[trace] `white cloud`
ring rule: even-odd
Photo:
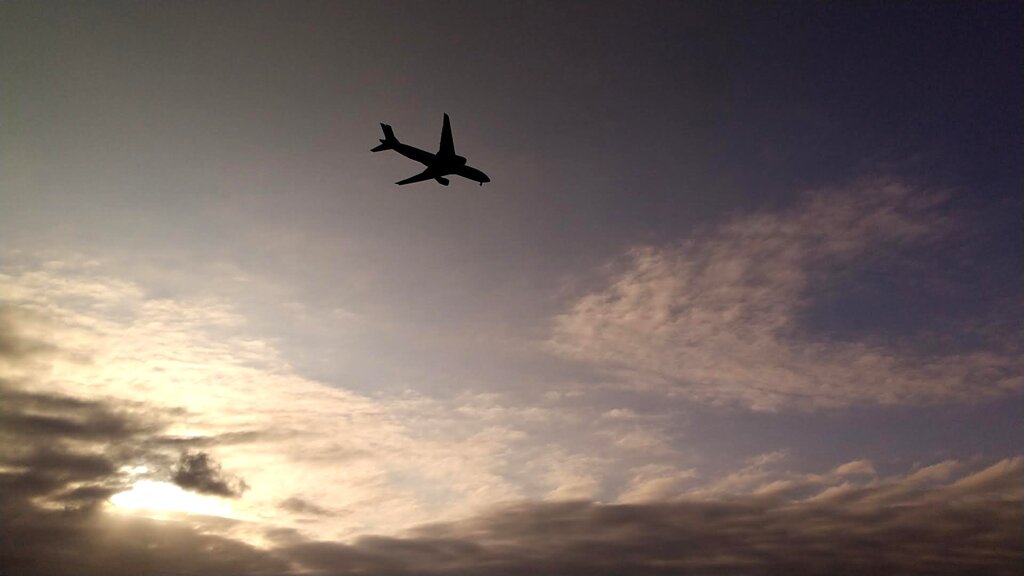
[[[874,466],[870,461],[862,459],[860,460],[852,461],[838,466],[833,470],[833,474],[840,476],[875,475],[876,473]]]
[[[543,462],[549,470],[544,478],[548,490],[542,499],[547,500],[590,500],[595,498],[599,495],[601,486],[600,478],[604,462],[594,458],[582,456],[569,456],[562,454]]]
[[[945,480],[951,476],[958,470],[963,467],[963,463],[952,460],[948,460],[921,468],[908,475],[907,480],[910,482],[919,483],[933,481],[940,481]]]
[[[880,251],[897,251],[902,244],[927,241],[943,234],[949,223],[936,207],[943,197],[920,192],[899,183],[872,180],[847,190],[808,193],[796,207],[776,214],[755,214],[738,217],[676,246],[635,248],[626,254],[626,263],[606,288],[580,298],[569,311],[557,317],[547,346],[555,353],[607,369],[632,388],[653,389],[692,400],[709,403],[737,403],[758,410],[773,410],[787,405],[808,408],[833,407],[867,403],[910,404],[939,401],[967,402],[1024,390],[1024,368],[1018,336],[986,350],[938,355],[906,346],[899,350],[870,342],[841,342],[810,333],[800,325],[800,315],[810,302],[813,285],[820,274]]]
[[[874,470],[874,465],[868,460],[855,460],[838,466],[833,470],[833,474],[837,476],[873,476],[878,473]]]
[[[782,450],[758,455],[747,460],[746,465],[740,469],[690,490],[686,493],[687,497],[696,498],[718,498],[726,495],[754,493],[763,488],[784,479],[788,479],[786,475],[776,470],[786,458],[786,454]]]
[[[695,478],[696,474],[693,469],[679,469],[675,467],[662,465],[646,465],[631,471],[631,478],[628,484],[616,500],[620,503],[632,503],[664,501],[676,498],[683,492],[683,485]]]
[[[609,439],[611,445],[621,450],[634,453],[660,455],[672,455],[677,452],[671,445],[669,437],[662,431],[649,426],[635,426],[631,428],[609,429],[601,432],[601,435]]]

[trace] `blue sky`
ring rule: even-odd
[[[1023,561],[1009,527],[1020,521],[1024,395],[1021,281],[1024,164],[1021,8],[1013,3],[513,3],[13,3],[0,5],[0,380],[5,396],[0,478],[11,489],[3,532],[20,536],[2,557],[25,573],[138,573],[140,562],[203,573],[503,574],[559,570],[563,573],[818,573],[825,571],[930,573],[1015,572]],[[385,121],[403,142],[433,150],[444,113],[451,114],[456,149],[493,181],[393,185],[420,168],[396,154],[370,152]],[[37,538],[62,522],[87,545]],[[176,546],[223,553],[175,554]],[[856,546],[837,535],[866,534]]]

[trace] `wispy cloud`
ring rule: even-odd
[[[810,192],[794,207],[782,212],[742,215],[675,246],[634,248],[626,255],[625,262],[606,288],[582,297],[556,319],[548,347],[559,354],[608,369],[630,387],[655,389],[692,400],[710,403],[736,403],[764,411],[789,406],[816,408],[868,403],[909,404],[939,401],[967,402],[1024,390],[1024,364],[1019,334],[971,327],[975,333],[988,333],[986,348],[939,354],[910,342],[897,348],[874,342],[837,341],[803,327],[801,317],[813,300],[815,283],[851,262],[881,253],[897,253],[907,245],[931,241],[948,233],[950,221],[939,208],[944,196],[918,190],[898,182],[869,181],[845,189]]]

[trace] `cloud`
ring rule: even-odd
[[[125,486],[125,479],[118,471],[121,461],[134,447],[139,439],[151,433],[152,427],[101,403],[79,400],[65,396],[26,392],[8,381],[0,380],[0,440],[0,479],[7,494],[15,497],[30,498],[58,507],[68,504],[89,508],[101,503],[110,493]]]
[[[79,412],[73,419],[53,420],[47,412],[12,410],[10,419],[23,427],[51,428],[69,438],[85,439],[109,426],[131,422],[130,442],[111,442],[124,452],[125,466],[150,470],[140,479],[172,482],[186,489],[220,497],[239,496],[243,480],[250,489],[230,503],[233,518],[246,521],[226,528],[235,537],[261,543],[267,530],[295,530],[308,537],[347,539],[364,532],[393,533],[425,521],[459,517],[499,501],[523,497],[518,487],[506,477],[509,450],[524,439],[520,421],[539,422],[551,416],[539,411],[511,410],[486,397],[438,401],[410,392],[373,398],[300,377],[269,341],[251,334],[240,311],[221,300],[201,295],[179,300],[151,296],[141,286],[106,276],[99,264],[70,257],[35,267],[0,268],[0,284],[18,340],[0,365],[0,377],[18,380],[22,392],[116,408],[141,416],[107,423]],[[22,351],[29,340],[55,347],[45,363]],[[300,510],[280,503],[298,494],[309,506]],[[313,506],[332,514],[312,514]]]
[[[600,492],[600,466],[603,462],[598,459],[576,456],[560,455],[542,462],[530,462],[535,468],[539,463],[547,467],[547,473],[544,478],[549,489],[544,496],[544,500],[563,500],[594,499]]]
[[[0,377],[0,565],[5,573],[24,574],[115,576],[159,572],[214,574],[282,574],[290,570],[283,560],[234,540],[204,533],[211,527],[199,516],[184,524],[118,514],[109,509],[108,498],[128,488],[138,478],[132,470],[140,460],[157,464],[168,460],[182,444],[166,442],[165,429],[180,413],[161,414],[138,404],[84,399],[60,393],[33,390],[37,383]],[[21,345],[0,348],[0,360],[5,361],[13,373],[21,373],[17,366],[32,362],[34,354],[24,354]],[[54,351],[56,347],[45,346],[36,350]],[[7,325],[16,329],[22,327],[16,322]],[[12,331],[4,333],[10,343]]]
[[[284,549],[281,553],[307,567],[325,574],[408,574],[502,576],[522,573],[670,575],[809,574],[1016,574],[1024,565],[1024,555],[1019,546],[1019,526],[1024,517],[1020,492],[1007,487],[1022,478],[1024,459],[1007,459],[958,481],[922,491],[897,479],[890,483],[859,489],[855,497],[842,501],[813,500],[793,501],[771,497],[749,496],[713,501],[684,500],[671,503],[603,505],[585,502],[525,503],[504,507],[463,522],[423,526],[406,538],[363,538],[351,545],[304,543]],[[959,491],[961,485],[973,486],[975,490]],[[875,497],[884,491],[890,494],[884,499]]]
[[[243,479],[223,472],[220,465],[216,462],[205,452],[185,453],[181,455],[171,480],[180,487],[202,493],[234,498],[240,497],[249,487]]]
[[[781,486],[780,482],[791,483],[791,479],[780,473],[778,469],[787,456],[782,450],[759,455],[748,459],[744,466],[740,469],[713,480],[689,491],[688,496],[711,499],[729,496],[735,494],[749,494],[761,491],[770,486],[776,489]]]
[[[506,504],[455,519],[413,526],[402,535],[360,537],[346,542],[289,529],[287,519],[264,529],[261,549],[242,542],[238,532],[253,528],[254,521],[190,516],[187,522],[157,521],[117,511],[105,504],[109,496],[137,481],[140,462],[154,465],[145,477],[164,480],[183,474],[194,485],[232,485],[217,463],[196,446],[245,451],[282,436],[252,434],[252,421],[242,419],[229,429],[251,433],[197,436],[191,428],[201,423],[186,411],[133,400],[87,399],[47,389],[39,382],[0,380],[0,565],[13,574],[125,576],[138,573],[261,574],[504,576],[527,573],[668,575],[675,574],[908,574],[1018,574],[1024,563],[1018,539],[1024,505],[1024,457],[1002,460],[980,470],[966,462],[949,462],[918,468],[902,476],[879,478],[868,461],[852,461],[819,475],[785,472],[785,454],[776,452],[754,457],[742,470],[701,492],[690,471],[652,467],[634,468],[626,503],[607,505],[584,501],[526,502]],[[565,494],[587,493],[592,461],[564,456],[564,468],[552,468]],[[315,493],[275,500],[273,507],[318,522],[352,514],[327,515]],[[502,430],[489,428],[479,458],[509,441]],[[274,472],[291,480],[293,468],[283,467]],[[765,490],[783,481],[788,490]],[[450,462],[457,470],[465,461]]]
[[[19,333],[19,321],[27,314],[16,309],[0,305],[0,360],[7,361],[20,361],[32,356],[51,351],[53,347],[44,342],[27,337]]]
[[[920,192],[898,182],[872,181],[846,189],[807,193],[796,207],[780,212],[743,215],[674,246],[635,248],[627,253],[624,264],[606,288],[582,297],[555,320],[548,347],[557,354],[604,368],[631,388],[652,389],[698,402],[740,404],[759,411],[795,407],[810,409],[865,404],[915,404],[931,402],[970,402],[1024,391],[1024,348],[1016,332],[992,334],[995,326],[970,327],[972,332],[986,335],[986,348],[938,354],[911,340],[897,344],[840,341],[808,330],[801,321],[813,298],[814,286],[857,259],[868,259],[879,253],[898,254],[902,247],[936,240],[950,229],[949,218],[938,208],[943,196]]]
[[[648,502],[664,501],[676,498],[683,493],[682,485],[693,480],[696,472],[692,469],[680,470],[672,466],[658,465],[646,465],[632,471],[630,481],[618,498],[617,502],[626,504]]]
[[[876,473],[874,466],[870,461],[862,459],[846,463],[836,467],[833,473],[839,476],[862,475],[875,475]]]
[[[291,497],[281,502],[280,506],[285,509],[296,513],[305,515],[326,516],[332,515],[332,512],[299,497]]]
[[[0,513],[0,563],[7,574],[66,576],[126,576],[137,574],[214,574],[278,575],[291,573],[291,569],[285,561],[267,552],[230,539],[206,534],[190,525],[140,518],[106,515],[97,512],[31,509],[24,507],[11,507],[9,501]]]
[[[881,477],[865,459],[848,462],[816,475],[787,471],[784,452],[765,453],[723,478],[706,478],[682,459],[663,417],[606,404],[570,411],[508,407],[500,395],[468,394],[446,403],[412,393],[368,398],[299,377],[268,342],[246,333],[238,311],[215,300],[182,301],[147,298],[139,287],[65,265],[3,278],[13,314],[7,316],[8,342],[0,354],[0,564],[11,573],[123,575],[154,571],[224,574],[505,575],[528,573],[613,574],[878,573],[1012,573],[1022,563],[1013,546],[1013,526],[1020,525],[1021,459],[1009,459],[979,471],[971,461],[916,467],[905,476]],[[190,504],[153,522],[145,506],[121,509],[108,501],[115,495],[161,495],[213,500],[231,507],[230,514],[210,516]],[[252,485],[241,498],[218,498],[240,494],[241,478]]]
[[[188,440],[165,435],[177,414],[163,414],[123,402],[86,400],[55,393],[29,392],[6,380],[0,380],[0,395],[4,400],[0,407],[0,483],[11,498],[5,504],[34,510],[38,515],[56,509],[87,511],[110,507],[111,497],[139,486],[139,482],[167,486],[169,480],[198,492],[236,498],[244,491],[245,483],[220,471],[220,467],[204,453],[185,452],[172,472],[171,463],[177,450],[190,448]]]
[[[0,467],[0,563],[12,573],[62,575],[78,574],[118,576],[148,572],[155,566],[169,573],[234,574],[302,574],[386,576],[509,576],[522,573],[672,575],[809,574],[1017,574],[1024,565],[1024,554],[1019,545],[1019,527],[1024,518],[1024,457],[1010,458],[977,470],[962,463],[942,464],[883,479],[861,473],[861,484],[848,484],[851,472],[872,468],[861,460],[844,464],[823,475],[789,474],[790,483],[816,487],[819,492],[798,499],[764,492],[760,486],[777,480],[765,471],[785,463],[783,454],[772,453],[753,458],[740,474],[746,492],[719,495],[688,493],[671,501],[605,505],[582,501],[510,503],[462,520],[422,525],[399,537],[365,536],[348,543],[309,539],[290,532],[259,549],[209,533],[214,526],[192,519],[187,523],[162,522],[110,513],[97,505],[129,478],[124,466],[134,460],[109,442],[128,444],[153,430],[123,408],[67,398],[18,393],[6,388],[4,415],[33,408],[71,421],[122,420],[120,425],[99,427],[91,441],[82,441],[70,427],[45,427],[42,433],[0,417],[5,450],[21,445],[20,453],[4,452]],[[321,508],[295,497],[281,504],[309,516],[323,513]],[[653,479],[671,477],[673,470],[643,469],[638,476]],[[841,494],[833,489],[843,481]]]

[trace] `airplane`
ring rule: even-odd
[[[387,150],[393,150],[406,157],[428,166],[424,171],[416,175],[397,182],[398,186],[433,179],[446,187],[450,182],[445,176],[454,174],[478,182],[481,186],[486,182],[490,182],[489,177],[481,171],[466,165],[467,158],[455,154],[449,117],[445,112],[439,150],[434,154],[400,142],[396,138],[390,125],[381,123],[382,128],[385,138],[380,140],[381,144],[371,149],[372,152]]]

